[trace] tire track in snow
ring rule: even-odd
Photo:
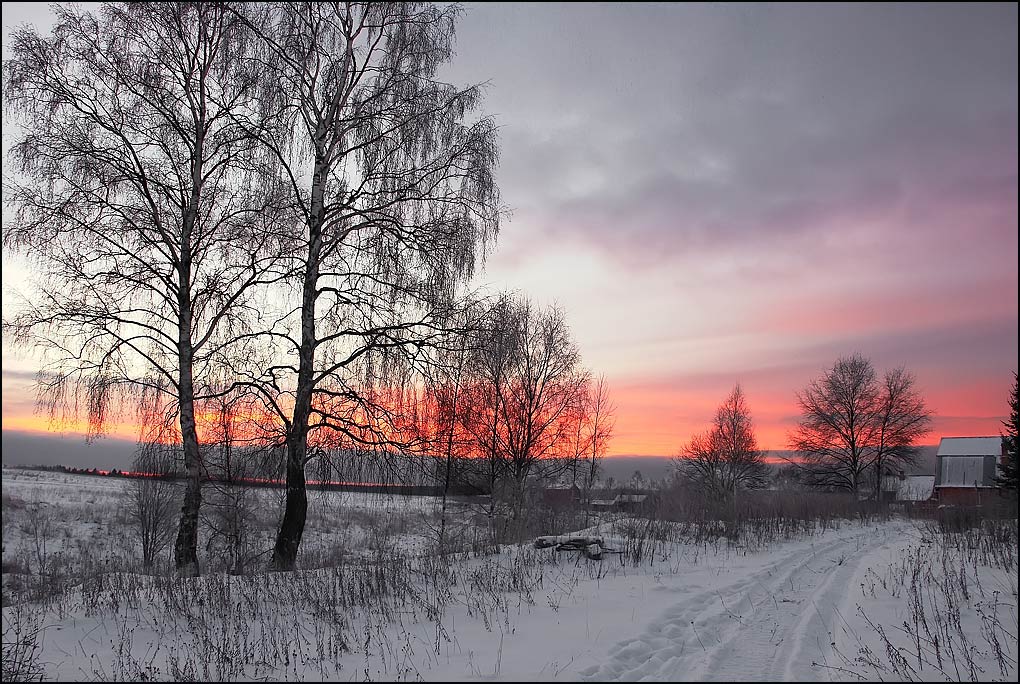
[[[859,529],[823,543],[799,548],[762,569],[722,587],[696,593],[677,602],[652,621],[638,637],[625,640],[611,646],[603,663],[580,670],[582,679],[602,681],[623,680],[627,681],[714,680],[745,681],[816,680],[822,673],[810,663],[821,661],[829,646],[836,606],[850,589],[848,582],[866,557],[884,544],[873,545],[875,529]]]

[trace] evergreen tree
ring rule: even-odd
[[[1016,491],[1018,487],[1018,465],[1017,461],[1018,445],[1020,441],[1020,395],[1018,391],[1017,372],[1014,372],[1014,383],[1010,398],[1011,415],[1008,421],[1003,421],[1006,431],[1003,440],[1005,448],[1005,459],[1000,468],[1000,473],[996,478],[996,484],[1004,489]]]

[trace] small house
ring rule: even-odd
[[[615,498],[615,510],[623,512],[628,512],[632,513],[637,512],[645,505],[649,495],[632,493],[628,494],[622,493]]]
[[[898,500],[898,494],[902,484],[904,476],[900,473],[895,475],[884,475],[881,480],[880,500],[890,502]]]
[[[616,498],[611,498],[606,499],[602,498],[592,498],[589,503],[589,509],[594,512],[610,512],[615,508]]]
[[[576,485],[564,486],[561,485],[542,488],[541,492],[543,505],[554,507],[567,507],[577,505],[581,500],[582,496],[580,491]]]
[[[934,494],[935,476],[927,475],[922,475],[918,476],[907,476],[900,480],[898,489],[896,493],[896,501],[914,503],[924,502],[932,499]]]
[[[653,501],[653,496],[646,493],[620,493],[611,498],[592,498],[589,503],[589,509],[594,512],[613,512],[636,513],[644,511]]]
[[[996,488],[994,480],[997,474],[997,466],[1005,459],[1005,450],[1001,436],[993,437],[945,437],[941,439],[937,453],[935,490],[940,504],[966,505],[980,505],[983,498],[993,493]]]

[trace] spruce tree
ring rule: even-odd
[[[1005,458],[1000,467],[1000,473],[996,478],[996,484],[1003,489],[1016,491],[1018,487],[1018,466],[1017,462],[1018,444],[1020,440],[1020,395],[1018,391],[1017,372],[1014,372],[1014,383],[1010,398],[1011,415],[1008,421],[1003,421],[1006,431],[1003,440],[1005,448]]]

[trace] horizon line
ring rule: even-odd
[[[45,438],[49,437],[73,440],[80,440],[90,446],[102,440],[108,440],[126,445],[137,445],[137,440],[106,434],[95,435],[87,440],[84,433],[69,431],[49,431],[29,430],[13,428],[0,428],[0,435],[15,435],[30,438]],[[653,458],[672,459],[678,456],[674,453],[666,454],[642,453],[620,453],[618,454],[606,454],[603,458],[623,459],[638,458]],[[1000,437],[1002,435],[951,435],[939,437],[936,441],[932,442],[917,444],[916,447],[938,447],[940,439],[951,438]],[[795,451],[790,449],[762,448],[762,452],[791,453]]]

